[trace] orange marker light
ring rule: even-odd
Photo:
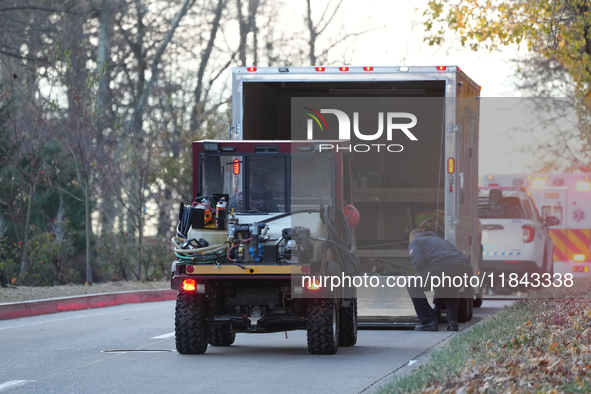
[[[453,174],[455,170],[455,162],[454,158],[448,158],[448,165],[447,169],[449,174]]]
[[[240,160],[238,159],[234,159],[233,162],[233,174],[235,175],[239,175],[240,173]]]
[[[194,279],[184,279],[183,282],[182,289],[186,291],[195,291],[196,287],[196,283]]]

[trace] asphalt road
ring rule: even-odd
[[[226,348],[209,347],[205,355],[182,356],[176,353],[174,342],[174,301],[153,303],[124,305],[99,309],[69,312],[4,321],[0,321],[0,393],[182,393],[204,392],[211,393],[249,392],[264,393],[348,393],[373,392],[393,376],[411,369],[409,361],[427,357],[426,352],[454,334],[446,331],[443,324],[438,332],[421,332],[392,330],[380,331],[363,330],[358,332],[358,343],[355,347],[339,349],[335,356],[313,356],[307,352],[305,331],[283,333],[267,334],[238,334],[234,345]],[[475,324],[484,316],[495,312],[510,301],[485,301],[483,307],[475,310],[475,318],[468,324]]]

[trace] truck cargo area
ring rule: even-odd
[[[291,119],[292,115],[291,100],[295,97],[385,97],[409,98],[405,111],[412,112],[420,121],[412,130],[421,140],[404,143],[404,152],[388,154],[352,154],[351,161],[353,200],[361,215],[361,221],[356,230],[358,256],[371,258],[380,265],[381,273],[390,275],[412,273],[408,260],[407,244],[408,234],[417,225],[416,221],[421,214],[444,209],[445,164],[444,115],[446,82],[442,80],[401,81],[361,81],[339,82],[330,81],[282,82],[258,82],[243,81],[243,139],[248,140],[292,140]],[[443,233],[443,223],[439,222],[438,226]]]

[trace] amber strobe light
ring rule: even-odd
[[[182,289],[186,291],[195,291],[196,287],[196,283],[194,279],[185,279],[184,281],[183,279]]]
[[[238,159],[234,159],[233,162],[233,174],[235,175],[239,175],[240,173],[240,160]]]
[[[448,158],[447,169],[449,174],[453,174],[455,170],[455,162],[454,158]]]

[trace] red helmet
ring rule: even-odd
[[[351,203],[343,208],[343,213],[347,221],[348,226],[352,229],[354,229],[359,223],[360,219],[360,215],[358,210]]]

